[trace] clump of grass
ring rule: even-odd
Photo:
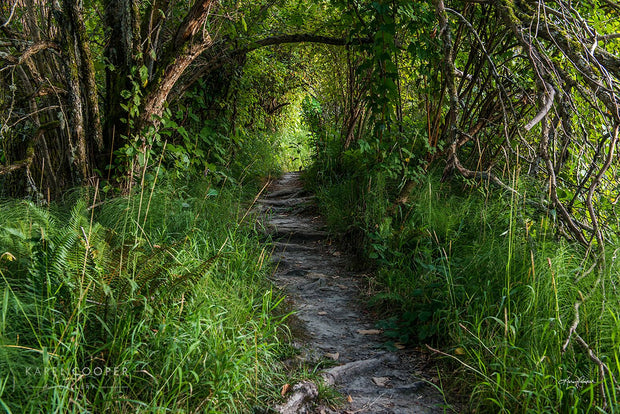
[[[243,190],[240,186],[212,189],[207,182],[184,188],[166,182],[140,194],[110,200],[91,209],[92,200],[79,198],[67,214],[62,206],[42,207],[23,201],[4,201],[0,208],[0,405],[8,412],[147,412],[177,410],[188,412],[248,412],[252,406],[267,406],[277,395],[276,381],[281,383],[278,359],[282,349],[284,315],[279,306],[281,300],[266,281],[265,251],[252,227],[240,222],[245,212],[238,201]]]
[[[459,187],[455,184],[442,183],[433,173],[421,178],[407,205],[396,210],[390,207],[395,194],[388,181],[377,172],[356,175],[341,178],[333,183],[325,180],[319,191],[322,209],[337,229],[362,234],[356,240],[364,257],[375,266],[373,309],[383,311],[384,319],[380,324],[390,342],[429,344],[451,363],[467,392],[471,411],[481,412],[596,412],[617,410],[620,373],[620,300],[617,291],[617,246],[607,245],[606,267],[600,266],[590,252],[557,236],[553,216],[530,208],[524,200],[514,195],[492,195],[480,187]],[[520,186],[517,176],[513,184]]]

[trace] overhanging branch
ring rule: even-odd
[[[281,35],[268,37],[254,42],[249,46],[241,50],[245,52],[248,52],[265,46],[291,43],[316,43],[341,46],[369,44],[373,41],[369,38],[364,38],[348,39],[317,35],[309,34],[290,34],[288,35]]]
[[[233,49],[223,46],[220,52],[211,60],[202,66],[184,81],[182,85],[178,86],[168,99],[175,100],[182,96],[194,83],[207,74],[223,66],[225,62],[263,47],[285,44],[302,43],[311,43],[332,45],[339,46],[348,46],[363,45],[372,43],[372,39],[368,38],[358,38],[350,39],[302,33],[300,34],[293,34],[272,36],[254,41],[248,45]]]

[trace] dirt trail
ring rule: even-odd
[[[327,243],[327,234],[320,218],[310,214],[313,198],[303,190],[298,173],[287,173],[271,185],[266,195],[257,202],[265,216],[266,231],[276,240],[273,258],[278,264],[274,281],[286,291],[302,327],[302,358],[310,362],[331,358],[336,366],[325,371],[323,377],[349,398],[349,403],[337,413],[443,413],[445,404],[435,388],[427,381],[423,381],[424,362],[411,350],[388,352],[382,345],[386,340],[374,330],[374,322],[368,319],[360,302],[361,275],[347,270],[351,258]],[[291,395],[288,406],[279,407],[280,413],[336,413],[325,407],[312,407],[311,400],[315,395],[314,384],[300,384]]]

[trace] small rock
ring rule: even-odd
[[[385,387],[389,384],[390,380],[390,378],[386,377],[373,377],[372,380],[376,385],[381,387]]]
[[[339,359],[339,353],[337,352],[333,353],[325,353],[325,357],[333,360],[336,361]]]

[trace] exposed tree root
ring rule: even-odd
[[[286,403],[276,407],[277,412],[281,414],[301,414],[310,412],[309,405],[312,402],[318,397],[318,387],[313,381],[304,381],[293,386],[292,392]]]
[[[310,405],[319,397],[317,383],[310,381],[304,381],[295,385],[286,403],[275,408],[281,414],[290,414],[307,413],[311,412]],[[342,379],[354,375],[358,375],[362,372],[374,369],[382,363],[397,357],[387,354],[377,358],[373,358],[365,360],[354,361],[346,364],[334,367],[323,372],[321,376],[326,385],[333,386]]]

